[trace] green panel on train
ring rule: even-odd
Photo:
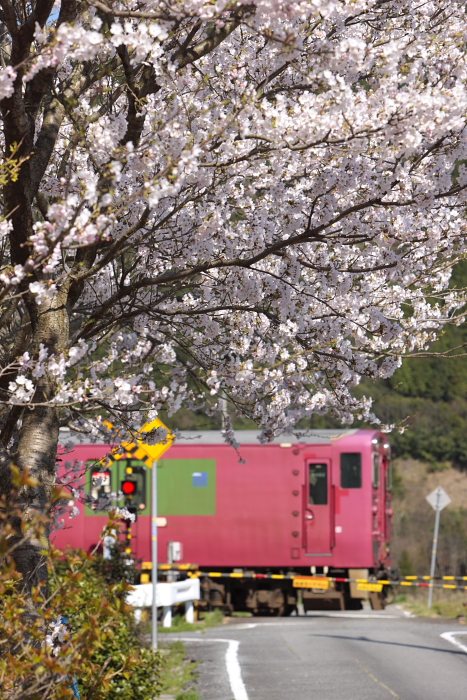
[[[161,459],[158,464],[158,514],[162,516],[193,515],[216,515],[216,459]]]

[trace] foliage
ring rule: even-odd
[[[404,433],[393,430],[390,438],[395,457],[410,457],[431,463],[434,465],[448,462],[467,469],[467,401],[458,399],[450,403],[446,402],[436,402],[422,398],[409,398],[398,395],[389,395],[376,408],[384,421],[398,425],[405,425]]]
[[[133,585],[139,583],[141,560],[135,560],[134,555],[130,554],[126,552],[126,544],[117,536],[114,542],[109,548],[109,558],[104,558],[103,554],[96,554],[94,561],[94,567],[98,574],[104,578],[109,586],[124,580]]]
[[[396,462],[393,459],[392,468],[393,471],[392,476],[392,494],[394,498],[403,499],[405,495],[405,488],[404,483]]]
[[[411,576],[415,575],[415,569],[409,553],[407,549],[404,549],[401,554],[399,561],[399,568],[401,576]]]
[[[3,500],[1,512],[0,551],[2,555],[0,573],[0,699],[21,700],[25,698],[59,700],[73,697],[69,685],[77,678],[82,700],[115,700],[126,695],[134,700],[152,700],[157,685],[160,660],[158,655],[143,648],[133,629],[132,612],[125,602],[125,594],[129,587],[125,580],[109,586],[96,569],[96,562],[91,556],[81,551],[70,552],[65,556],[59,551],[44,552],[49,570],[50,586],[43,579],[41,588],[27,588],[17,571],[12,556],[13,549],[21,545],[11,524],[14,514]],[[45,542],[44,531],[47,524],[43,517],[36,516],[23,526],[23,539],[34,538]],[[21,488],[29,477],[15,475],[13,488]]]
[[[465,617],[467,612],[465,597],[465,593],[458,591],[449,591],[441,589],[435,589],[433,593],[433,604],[431,608],[427,608],[427,591],[406,594],[404,601],[398,601],[404,603],[404,607],[418,616],[428,618],[435,618],[439,617],[447,619],[455,619],[459,617]]]
[[[94,691],[97,676],[105,669],[104,695],[107,700],[115,700],[124,696],[137,700],[152,700],[157,685],[158,671],[160,660],[158,655],[145,648],[135,632],[131,608],[124,603],[124,592],[129,589],[124,577],[116,583],[107,583],[101,572],[100,562],[88,557],[81,551],[68,552],[65,559],[56,563],[51,578],[52,594],[71,579],[79,570],[80,584],[73,601],[67,605],[66,611],[74,632],[89,628],[89,622],[103,610],[108,608],[113,617],[94,649],[91,658],[93,669],[79,677],[84,699]],[[115,571],[111,579],[116,580]]]
[[[188,623],[183,615],[174,615],[171,628],[166,628],[162,627],[159,631],[163,633],[176,633],[184,631],[193,631],[219,625],[223,623],[224,617],[222,611],[218,609],[211,612],[202,613],[199,621],[195,623]]]
[[[436,575],[441,576],[465,576],[467,571],[467,508],[455,504],[463,501],[461,494],[455,492],[457,483],[461,489],[463,477],[453,470],[445,471],[434,478],[430,471],[429,464],[411,460],[397,464],[402,487],[395,496],[393,503],[394,512],[392,533],[393,564],[401,568],[401,573],[407,575],[428,575],[430,571],[433,535],[435,520],[435,512],[427,502],[425,497],[438,485],[442,485],[455,501],[442,511],[438,541]]]
[[[192,684],[195,680],[197,676],[196,669],[198,664],[194,662],[186,656],[186,651],[183,643],[179,641],[175,641],[163,645],[161,649],[162,659],[162,663],[160,683],[160,690],[161,694],[169,694],[175,696],[176,700],[199,700],[199,694],[192,688],[187,688],[187,684]]]

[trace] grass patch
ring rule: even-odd
[[[179,641],[175,641],[163,645],[160,650],[163,660],[160,679],[161,687],[160,694],[172,695],[178,700],[198,700],[201,698],[194,688],[185,686],[196,682],[197,674],[196,669],[198,664],[187,657],[185,647],[183,643]]]
[[[467,597],[466,592],[456,591],[449,591],[441,589],[435,589],[434,592],[432,608],[428,608],[428,591],[418,591],[411,594],[402,594],[396,598],[396,603],[402,603],[407,610],[420,617],[429,618],[434,618],[455,619],[461,616],[466,616],[467,612]]]
[[[172,626],[169,628],[159,627],[157,632],[166,634],[198,630],[219,625],[223,623],[224,617],[222,611],[218,609],[215,610],[210,612],[201,613],[200,618],[197,622],[193,623],[186,622],[185,617],[181,615],[175,615],[172,620]]]

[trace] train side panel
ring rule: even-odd
[[[313,567],[377,569],[388,556],[390,498],[386,488],[387,468],[387,444],[383,435],[374,431],[348,431],[352,433],[320,444],[292,443],[266,445],[246,444],[241,446],[240,454],[245,463],[240,463],[237,453],[226,444],[175,444],[158,466],[159,498],[159,515],[166,517],[167,525],[159,529],[159,558],[166,561],[168,541],[180,541],[183,546],[183,561],[198,564],[203,568],[296,569]],[[68,544],[89,549],[97,543],[107,517],[80,506],[81,513],[56,535],[55,542],[61,548]],[[146,470],[146,480],[143,511],[132,528],[131,549],[144,561],[150,561],[150,473]],[[69,457],[91,463],[111,451],[107,445],[80,445]],[[111,489],[117,491],[125,474],[125,464],[112,465]],[[375,485],[375,458],[378,463],[379,479]]]

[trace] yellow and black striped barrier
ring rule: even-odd
[[[222,572],[188,571],[188,577],[226,578],[268,580],[291,580],[295,588],[306,588],[318,590],[327,590],[333,583],[357,583],[358,590],[366,590],[372,592],[381,592],[384,586],[402,586],[428,588],[440,588],[454,590],[467,590],[467,585],[460,585],[457,581],[467,581],[467,577],[428,577],[407,577],[398,580],[380,579],[356,579],[340,577],[312,576],[306,576],[287,574],[268,574],[248,572],[234,572],[230,573]],[[453,581],[453,583],[436,583],[439,581]]]
[[[405,576],[396,580],[384,579],[356,579],[341,577],[330,577],[317,575],[311,576],[292,574],[275,574],[237,571],[230,572],[203,571],[198,569],[198,564],[158,564],[158,570],[164,572],[169,570],[184,572],[191,578],[207,577],[212,578],[248,579],[265,580],[291,580],[295,588],[309,588],[325,590],[335,583],[357,583],[359,590],[380,592],[384,586],[397,586],[431,588],[441,588],[455,590],[467,590],[467,576]],[[142,570],[151,570],[153,565],[149,562],[143,562]],[[466,583],[461,586],[461,581]]]

